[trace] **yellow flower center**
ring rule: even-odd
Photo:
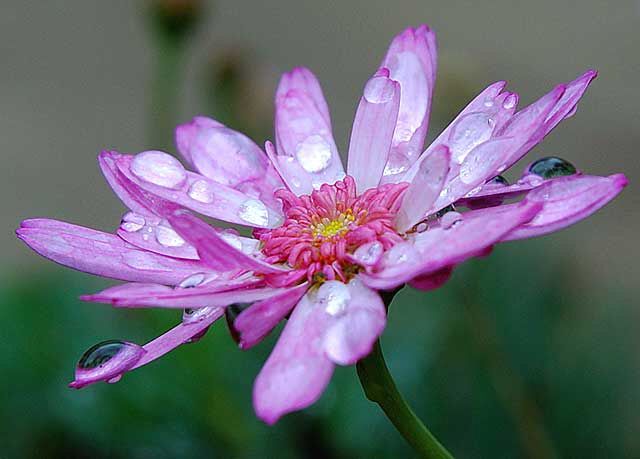
[[[320,237],[323,238],[331,238],[337,235],[340,236],[346,233],[350,224],[356,220],[352,213],[351,209],[347,209],[347,211],[340,214],[337,218],[331,219],[324,217],[317,223],[311,225],[312,234],[314,238]]]

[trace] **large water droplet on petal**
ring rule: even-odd
[[[368,81],[364,89],[364,97],[368,102],[376,104],[384,103],[389,101],[394,97],[395,86],[392,81],[388,78],[381,76],[379,77],[374,77]]]
[[[462,117],[454,126],[449,137],[449,146],[453,156],[458,163],[461,163],[472,149],[490,138],[496,122],[486,113],[478,112],[476,113],[471,113]]]
[[[515,107],[517,103],[518,99],[517,95],[513,94],[508,95],[503,102],[503,108],[506,109],[510,109]]]
[[[199,202],[207,204],[213,202],[215,197],[210,185],[207,181],[203,180],[196,180],[190,187],[187,193],[189,197]]]
[[[349,289],[346,284],[338,281],[327,281],[318,289],[318,301],[324,308],[327,313],[333,316],[338,316],[345,313],[351,299],[351,295]]]
[[[307,172],[314,173],[322,171],[329,165],[331,158],[331,146],[321,135],[311,135],[296,146],[296,156],[300,164]]]
[[[243,248],[241,239],[236,235],[235,234],[226,232],[223,232],[219,234],[222,239],[231,246],[238,250],[242,251],[242,247]]]
[[[135,156],[131,164],[131,171],[135,176],[144,181],[163,187],[176,189],[183,185],[187,177],[186,171],[180,162],[172,156],[166,153],[159,151],[146,151]]]
[[[179,247],[185,244],[185,240],[174,230],[170,227],[163,224],[159,224],[156,229],[156,234],[155,234],[157,242],[166,247]]]
[[[77,365],[75,373],[75,379],[69,386],[79,388],[97,381],[111,381],[115,382],[120,379],[121,374],[132,368],[145,352],[143,348],[133,343],[117,340],[109,340],[98,343],[87,350],[81,357]]]
[[[182,322],[186,324],[198,322],[203,320],[215,313],[216,313],[219,307],[203,307],[201,308],[190,308],[184,309],[183,313]]]
[[[460,222],[463,218],[462,214],[455,212],[449,212],[443,215],[440,220],[441,226],[445,229],[449,229]]]
[[[509,184],[508,180],[504,177],[501,175],[497,175],[490,180],[486,182],[489,185],[495,185],[508,186]]]
[[[561,158],[551,156],[542,158],[532,163],[527,169],[528,173],[537,175],[545,179],[549,179],[555,177],[572,175],[577,173],[576,168],[569,162]]]
[[[361,264],[365,266],[372,266],[376,264],[382,255],[384,251],[383,245],[378,241],[373,241],[362,245],[353,253],[353,257],[357,263]]]
[[[249,199],[241,205],[238,211],[238,216],[243,220],[253,225],[260,226],[267,226],[269,220],[268,217],[268,211],[265,205],[262,201],[254,199]]]
[[[182,280],[176,287],[183,288],[193,288],[198,286],[202,284],[206,277],[206,273],[195,273]]]
[[[138,231],[143,228],[146,223],[145,218],[141,215],[137,214],[133,212],[128,212],[123,216],[120,228],[127,232],[134,232]]]

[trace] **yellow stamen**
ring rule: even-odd
[[[347,211],[341,214],[335,219],[331,220],[325,217],[318,223],[311,226],[313,237],[331,238],[337,235],[342,235],[346,233],[350,224],[355,221],[355,217],[354,217],[351,209],[347,209]]]

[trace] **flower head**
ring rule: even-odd
[[[591,70],[569,83],[560,85],[529,106],[517,111],[518,95],[504,90],[505,82],[493,83],[475,98],[423,152],[436,70],[436,35],[425,25],[408,29],[394,39],[381,65],[366,84],[355,115],[345,173],[332,135],[329,111],[318,82],[309,70],[298,67],[282,77],[276,93],[275,146],[267,141],[264,152],[246,136],[204,116],[176,129],[176,143],[183,158],[197,172],[191,172],[167,152],[147,151],[133,156],[105,150],[99,157],[99,165],[112,188],[129,209],[114,235],[53,220],[37,219],[25,220],[16,232],[32,249],[54,261],[87,272],[130,282],[82,298],[125,307],[185,308],[182,323],[144,346],[113,340],[92,347],[80,360],[72,388],[103,380],[114,382],[125,372],[148,363],[177,346],[200,339],[214,321],[226,314],[243,350],[256,344],[284,318],[289,319],[272,353],[257,378],[254,389],[254,405],[259,416],[271,424],[284,414],[313,404],[326,386],[336,364],[349,365],[367,355],[386,324],[385,306],[377,291],[395,289],[407,283],[422,290],[434,289],[447,280],[454,266],[469,258],[486,253],[497,242],[537,236],[566,227],[600,209],[627,184],[623,174],[601,177],[584,175],[563,159],[546,157],[531,164],[513,186],[499,175],[540,142],[559,122],[571,115],[596,72]],[[254,228],[253,238],[240,236],[238,231],[213,227],[193,213]]]

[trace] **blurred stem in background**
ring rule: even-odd
[[[425,459],[453,459],[453,457],[435,437],[416,415],[399,392],[386,364],[379,341],[376,341],[370,354],[357,363],[357,373],[365,393],[368,399],[378,404],[399,432],[421,457]],[[396,292],[383,296],[387,310]]]
[[[149,5],[147,10],[151,32],[154,64],[151,86],[151,99],[149,121],[149,128],[150,145],[154,148],[166,150],[170,149],[173,143],[173,132],[177,122],[178,106],[181,82],[184,66],[185,53],[189,40],[202,16],[203,8],[203,2],[199,0],[153,0]]]

